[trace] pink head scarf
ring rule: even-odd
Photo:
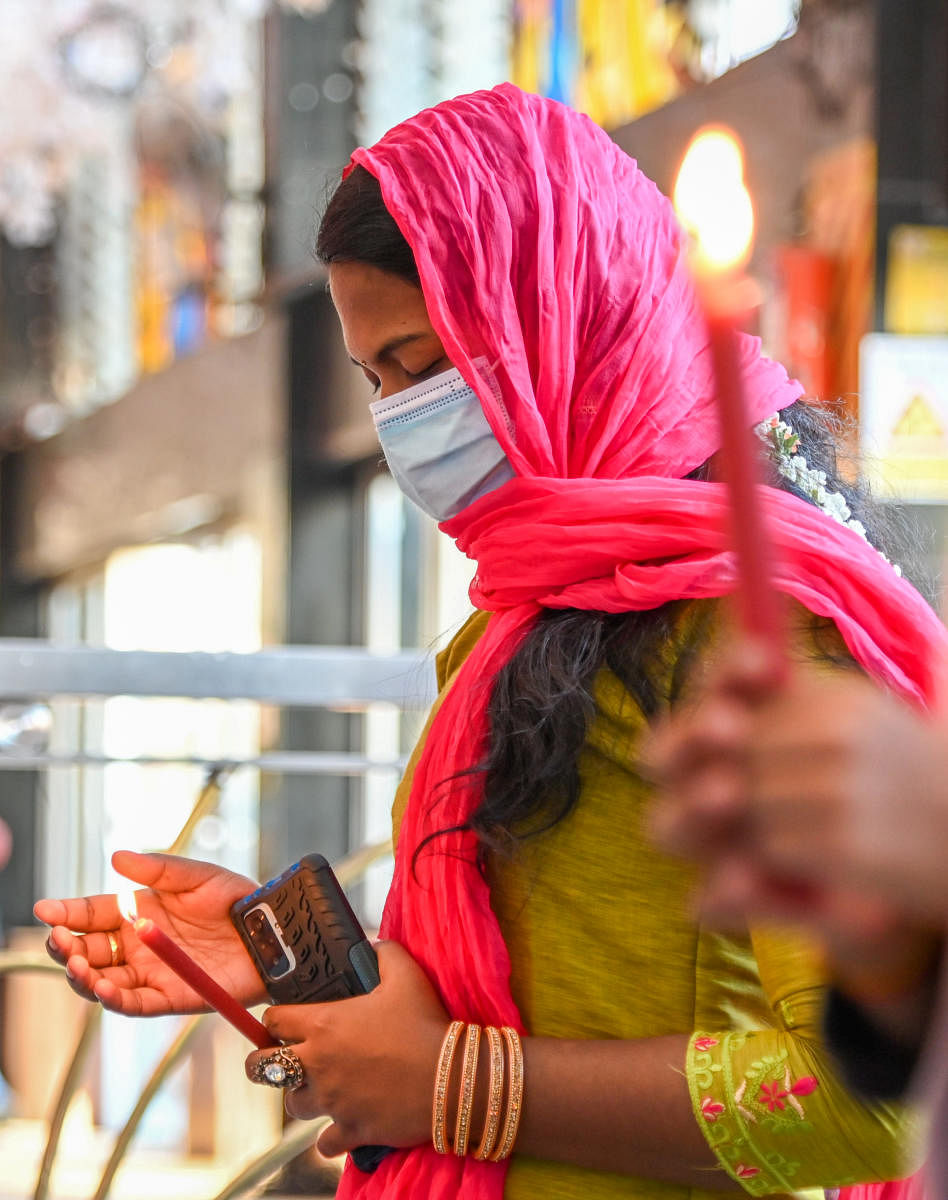
[[[479,801],[477,786],[432,789],[485,756],[488,686],[544,606],[616,612],[651,608],[674,599],[723,596],[735,588],[735,568],[726,537],[727,497],[722,486],[682,479],[720,446],[710,353],[702,317],[683,259],[683,238],[668,202],[600,128],[564,106],[503,85],[428,109],[352,157],[380,180],[384,200],[414,253],[430,318],[450,359],[474,388],[518,476],[441,526],[478,565],[470,594],[475,605],[494,614],[441,706],[419,761],[401,831],[381,935],[405,944],[430,974],[453,1018],[524,1029],[509,991],[510,962],[484,881],[474,866],[476,842],[471,833],[446,835],[412,867],[412,854],[426,834],[465,822]],[[834,618],[854,655],[866,668],[917,701],[932,697],[929,653],[943,642],[943,628],[915,591],[858,535],[784,492],[762,490],[779,560],[777,586],[816,613]],[[339,1196],[498,1199],[507,1166],[437,1155],[429,1146],[392,1154],[371,1177],[348,1165]],[[798,399],[802,389],[747,336],[742,345],[751,420],[757,422]]]

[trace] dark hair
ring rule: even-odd
[[[596,710],[592,686],[604,665],[614,672],[648,720],[675,703],[710,635],[715,606],[705,604],[680,645],[682,602],[671,602],[652,610],[617,614],[574,609],[545,610],[493,682],[488,707],[489,749],[483,762],[442,783],[442,787],[465,786],[480,774],[484,780],[483,798],[465,826],[479,836],[479,863],[484,870],[488,850],[510,850],[521,839],[543,832],[567,816],[580,796],[579,757]],[[828,489],[842,495],[855,518],[865,526],[872,544],[904,569],[932,603],[934,588],[921,582],[916,562],[906,559],[918,554],[918,539],[901,508],[878,504],[860,478],[856,459],[844,460],[841,449],[855,440],[852,424],[828,406],[798,401],[781,413],[799,436],[799,449],[810,467],[825,472]],[[412,250],[384,204],[379,182],[358,165],[337,188],[320,223],[315,252],[322,263],[362,261],[421,286]],[[831,621],[813,616],[813,654],[836,659],[836,638],[820,635],[833,629]],[[811,502],[810,497],[774,471],[771,484]],[[713,477],[710,460],[687,477],[704,481]],[[654,670],[667,659],[670,646],[676,655],[671,670]],[[433,834],[416,849],[416,854],[440,834]],[[852,665],[852,659],[838,658],[840,665]]]
[[[401,277],[417,286],[420,282],[413,251],[383,202],[379,181],[362,166],[357,165],[338,185],[325,210],[318,229],[315,250],[318,260],[327,265],[336,262],[362,262]]]

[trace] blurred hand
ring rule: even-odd
[[[422,967],[396,942],[377,943],[381,983],[367,995],[334,1002],[271,1007],[262,1019],[275,1038],[291,1045],[305,1068],[305,1084],[284,1096],[288,1114],[307,1119],[328,1113],[335,1122],[324,1130],[316,1145],[328,1157],[364,1145],[412,1146],[430,1141],[432,1092],[437,1062],[449,1018]],[[252,1066],[268,1053],[257,1050],[247,1057],[247,1073],[252,1078]]]
[[[648,758],[662,794],[654,818],[655,837],[669,850],[705,861],[709,867],[707,903],[731,906],[741,895],[746,904],[756,893],[758,906],[778,905],[783,891],[789,904],[813,905],[817,889],[839,889],[851,895],[845,903],[823,905],[856,922],[854,894],[905,910],[918,918],[943,920],[948,908],[948,875],[944,868],[944,848],[948,843],[948,732],[860,674],[846,672],[830,676],[808,665],[797,665],[783,687],[772,688],[766,654],[745,642],[739,646],[701,697],[689,708],[673,716],[655,737]],[[868,926],[881,917],[867,912]]]
[[[655,729],[644,751],[644,769],[657,785],[658,802],[652,815],[652,831],[656,840],[670,852],[708,862],[745,848],[751,796],[748,762],[757,709],[767,701],[770,675],[766,656],[750,643],[731,657],[696,697],[681,705]]]
[[[51,958],[65,966],[71,988],[85,998],[100,1001],[105,1008],[134,1017],[205,1011],[205,1002],[136,937],[132,923],[119,912],[115,893],[76,899],[42,899],[33,907],[36,918],[53,927],[46,945]],[[267,999],[262,983],[227,914],[232,903],[255,889],[256,882],[212,864],[163,854],[142,854],[118,850],[111,859],[116,872],[145,887],[136,894],[138,916],[150,918],[244,1005],[259,1003]]]
[[[748,920],[788,922],[806,927],[823,943],[833,982],[874,1010],[875,1016],[903,1037],[916,1037],[924,1012],[923,998],[939,954],[948,904],[948,876],[941,865],[948,827],[948,739],[936,725],[863,676],[853,673],[831,675],[800,663],[778,687],[765,650],[742,641],[694,703],[673,715],[655,735],[647,759],[660,791],[653,824],[656,839],[670,851],[700,860],[705,868],[699,904],[705,919],[726,927],[745,928]]]

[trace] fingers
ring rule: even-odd
[[[658,844],[671,853],[702,859],[712,856],[722,848],[742,836],[746,822],[746,783],[745,772],[739,763],[722,760],[708,763],[693,772],[674,794],[664,798],[653,808],[650,819],[650,833]]]
[[[67,983],[76,994],[89,1001],[100,1001],[109,1009],[131,1015],[140,1015],[146,1007],[136,988],[137,980],[132,970],[124,964],[124,954],[120,934],[105,934],[95,933],[83,938],[60,926],[52,928],[46,944],[47,954],[65,968]]]
[[[112,857],[112,865],[118,873],[132,881],[154,890],[175,893],[192,890],[220,871],[211,864],[161,854],[142,854],[124,850],[115,852]],[[78,932],[107,931],[117,929],[123,919],[115,892],[102,895],[67,899],[43,898],[34,905],[33,914],[45,924],[56,926],[61,925]]]
[[[652,768],[665,781],[709,756],[731,751],[743,744],[749,732],[752,708],[772,697],[783,670],[783,665],[770,646],[743,637],[730,651],[690,711],[680,711],[655,734],[646,756],[646,769]]]
[[[745,928],[748,918],[781,922],[812,924],[819,914],[822,903],[822,893],[808,882],[771,873],[758,865],[755,857],[740,853],[722,855],[707,874],[700,900],[701,916],[723,928],[736,929]]]
[[[141,989],[136,986],[136,980],[131,969],[123,966],[109,969],[109,976],[91,966],[87,958],[80,954],[74,954],[62,959],[57,954],[53,956],[65,966],[66,981],[71,990],[83,999],[92,1002],[98,1002],[111,1011],[130,1016],[159,1015],[170,1011],[170,1006],[162,995],[152,989]]]
[[[315,1143],[317,1151],[327,1158],[333,1158],[353,1149],[359,1144],[357,1139],[351,1132],[347,1133],[338,1123],[334,1122],[325,1128]]]
[[[175,1011],[168,997],[162,992],[154,988],[135,986],[130,974],[124,974],[120,971],[107,977],[95,971],[92,989],[92,997],[110,1011],[129,1017],[148,1017],[166,1015]]]
[[[286,1110],[291,1115],[306,1119],[320,1115],[321,1111],[316,1093],[311,1087],[303,1062],[293,1048],[281,1046],[253,1052],[245,1060],[245,1070],[248,1078],[252,1083],[282,1089]]]
[[[723,855],[707,873],[700,895],[699,906],[702,918],[713,921],[720,928],[739,930],[745,926],[747,913],[759,895],[759,875],[751,863],[738,854]]]
[[[93,1001],[97,999],[94,988],[101,975],[99,971],[91,967],[86,958],[78,954],[69,957],[64,963],[68,985],[77,994],[86,1000]]]
[[[729,695],[711,690],[689,709],[677,711],[673,718],[661,725],[651,739],[645,755],[646,772],[663,786],[677,788],[692,770],[709,760],[723,755],[736,756],[747,741],[752,725],[752,717],[747,705]]]
[[[660,795],[652,813],[651,830],[657,842],[672,853],[705,858],[738,836],[746,814],[747,768],[747,748],[751,741],[753,714],[746,705],[728,696],[708,697],[689,712],[679,713],[657,733],[649,753],[652,771]]]
[[[260,1018],[276,1043],[297,1044],[304,1041],[320,1026],[323,1014],[315,1010],[315,1005],[275,1005],[266,1009]]]
[[[864,891],[855,891],[844,888],[833,888],[824,894],[821,905],[821,918],[831,933],[842,931],[860,942],[879,943],[890,941],[906,945],[909,927],[903,914],[886,901]]]
[[[280,1048],[252,1052],[246,1059],[245,1069],[249,1082],[282,1090],[285,1110],[289,1116],[303,1120],[311,1120],[327,1112],[326,1104],[309,1077],[301,1059],[291,1047]],[[328,1155],[336,1155],[361,1143],[354,1130],[338,1125],[328,1139],[330,1150],[321,1149]]]
[[[66,919],[66,910],[64,901],[57,899],[41,899],[33,905],[33,915],[44,924],[52,926],[64,924]]]
[[[755,702],[766,698],[784,681],[786,667],[780,655],[772,645],[743,635],[726,654],[716,685],[723,692],[731,693],[746,702]]]
[[[112,894],[61,900],[47,899],[38,901],[33,908],[38,919],[47,924],[64,926],[72,930],[83,932],[116,930],[123,919],[117,905],[116,896]]]
[[[69,930],[61,926],[55,926],[50,932],[46,942],[46,951],[51,958],[62,966],[66,966],[67,960],[71,953],[78,952],[81,948],[81,939],[76,938]]]
[[[79,936],[63,926],[56,926],[51,930],[47,943],[47,951],[54,960],[65,966],[70,957],[82,957],[93,967],[101,970],[106,968],[118,966],[124,962],[124,954],[121,930],[89,934],[85,936]]]
[[[121,931],[80,936],[61,926],[56,926],[51,931],[45,947],[50,957],[64,967],[68,986],[80,997],[91,1002],[98,1002],[111,1011],[130,1016],[159,1015],[172,1011],[170,1002],[160,991],[142,986],[136,972],[124,962],[125,951]]]

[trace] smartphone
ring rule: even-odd
[[[291,1004],[333,1000],[366,993],[379,984],[377,957],[327,860],[320,854],[309,854],[230,908],[231,920],[244,943],[274,1004]]]
[[[367,993],[380,983],[377,957],[327,860],[320,854],[308,854],[282,873],[230,907],[230,918],[249,953],[273,1003],[290,1004],[330,1001]],[[373,1171],[392,1148],[383,1146],[360,1146],[351,1152],[355,1165],[365,1172]]]

